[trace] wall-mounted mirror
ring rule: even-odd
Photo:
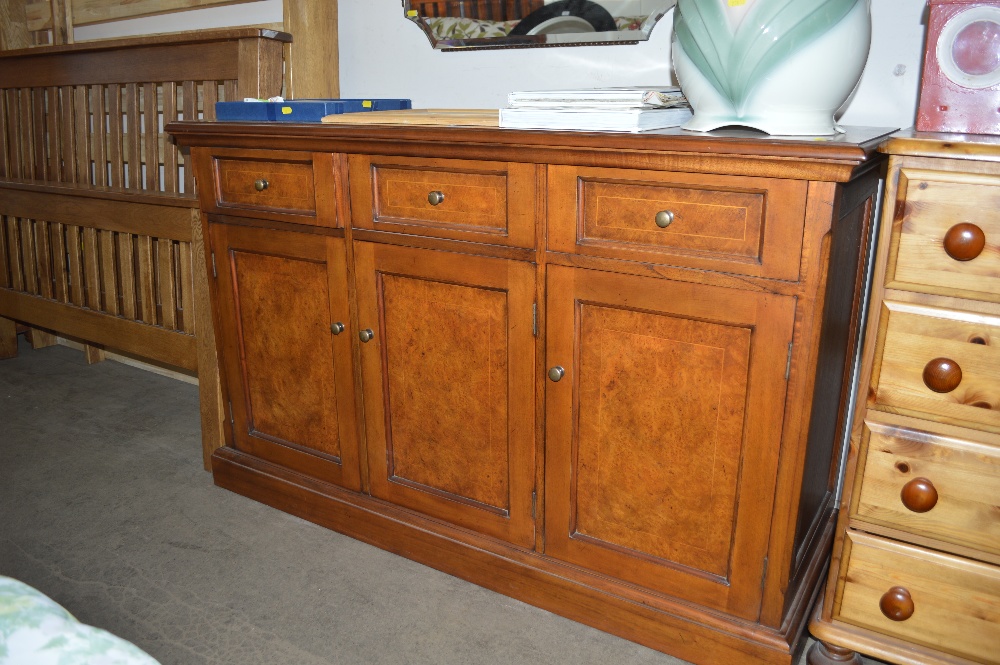
[[[632,44],[648,39],[655,24],[676,4],[676,0],[403,0],[405,16],[421,27],[435,48],[445,50],[479,48],[505,48],[607,44]]]

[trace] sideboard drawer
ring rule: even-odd
[[[1000,318],[981,314],[885,301],[881,317],[884,332],[879,337],[872,380],[874,406],[917,415],[928,414],[946,422],[1000,431]]]
[[[845,537],[846,574],[841,574],[834,606],[835,618],[852,624],[981,663],[1000,663],[1000,574],[996,567],[894,542],[849,530]],[[892,620],[885,612],[895,615]]]
[[[902,169],[900,173],[890,258],[887,270],[887,282],[890,288],[902,288],[1000,302],[1000,179],[992,176],[911,169]]]
[[[257,159],[216,157],[214,161],[217,182],[216,203],[219,208],[235,208],[248,210],[316,215],[316,198],[312,160],[295,160]]]
[[[997,500],[1000,495],[1000,447],[869,420],[864,423],[860,493],[856,490],[851,512],[852,518],[1000,555],[1000,520],[996,520]]]
[[[749,177],[687,174],[633,170],[563,166],[549,166],[548,248],[554,251],[711,269],[781,279],[797,279],[806,195],[805,182]]]
[[[480,161],[351,155],[349,159],[353,224],[355,228],[368,229],[527,248],[534,247],[535,183],[535,166],[528,164]]]

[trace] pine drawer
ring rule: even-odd
[[[888,527],[989,553],[1000,554],[1000,522],[997,518],[997,501],[1000,496],[1000,448],[980,442],[890,424],[869,418],[865,423],[861,454],[862,462],[851,508],[851,519]]]
[[[1000,318],[985,314],[918,305],[887,300],[883,302],[875,365],[872,374],[870,404],[877,409],[899,412],[992,431],[1000,431]]]
[[[887,276],[887,287],[1000,302],[1000,179],[995,176],[904,168],[900,171]]]
[[[844,557],[846,572],[842,569],[834,602],[834,618],[858,626],[950,654],[983,663],[1000,663],[1000,571],[995,567],[849,530],[845,536]]]

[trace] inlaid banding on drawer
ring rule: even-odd
[[[955,295],[996,302],[1000,301],[1000,179],[994,176],[909,169],[900,171],[892,241],[887,269],[887,287],[933,292],[945,295]]]
[[[981,428],[996,432],[1000,430],[1000,318],[981,314],[914,305],[884,300],[881,317],[881,327],[872,378],[870,400],[876,408],[922,417],[932,416],[942,421]],[[935,372],[941,368],[948,369],[948,373]]]
[[[851,509],[852,518],[991,553],[1000,554],[1000,521],[996,504],[1000,495],[1000,447],[869,420],[865,424],[862,454],[864,462],[861,470],[860,493],[855,493]]]
[[[375,221],[388,219],[417,221],[423,223],[472,227],[482,232],[502,235],[506,234],[506,174],[432,171],[373,166],[374,187],[376,194]]]
[[[715,270],[780,279],[797,279],[806,199],[806,182],[762,178],[552,165],[548,171],[548,248],[553,251]]]
[[[218,157],[215,161],[218,183],[218,205],[270,211],[307,213],[315,215],[316,199],[312,162],[228,159]]]
[[[535,245],[535,166],[530,164],[461,160],[351,155],[349,159],[353,226],[357,228],[527,248]]]
[[[581,198],[583,230],[582,240],[605,240],[618,243],[629,243],[651,247],[682,248],[729,254],[757,260],[761,253],[761,232],[765,194],[761,192],[732,192],[653,185],[581,180]],[[671,212],[672,222],[662,227],[656,223],[656,215],[664,211]]]
[[[845,537],[846,574],[842,570],[834,603],[834,618],[917,644],[982,663],[998,663],[997,646],[1000,642],[1000,577],[995,567],[911,546],[903,545],[862,533],[848,531]],[[893,621],[883,612],[883,608],[901,610]],[[906,601],[907,608],[897,601],[901,595]]]

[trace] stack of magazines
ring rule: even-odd
[[[693,115],[685,97],[678,87],[628,87],[569,90],[554,90],[527,92],[513,92],[508,95],[508,108],[500,109],[500,128],[638,132],[681,125]]]

